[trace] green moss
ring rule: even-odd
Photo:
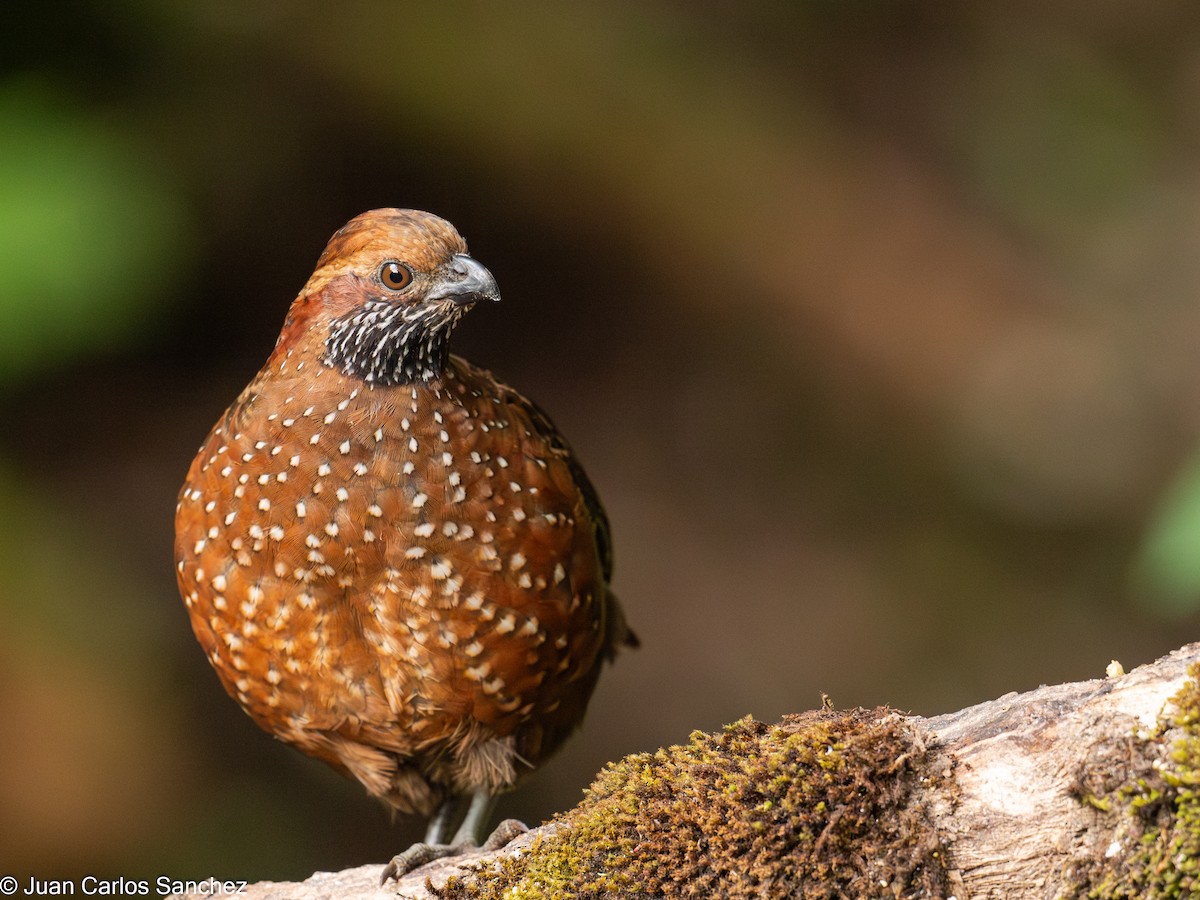
[[[787,718],[772,727],[746,717],[717,734],[692,733],[689,744],[624,758],[602,771],[578,807],[555,819],[556,829],[539,840],[530,853],[478,868],[469,876],[453,879],[434,894],[444,898],[508,898],[716,896],[732,898],[795,895],[802,889],[805,897],[915,898],[949,894],[943,851],[914,788],[938,780],[929,770],[928,751],[900,716],[882,708],[847,712],[823,710]]]
[[[1162,761],[1155,766],[1147,766],[1111,793],[1120,815],[1116,837],[1122,850],[1096,863],[1086,875],[1077,895],[1102,900],[1113,898],[1184,898],[1200,896],[1200,664],[1189,668],[1190,679],[1173,700],[1174,714],[1161,723],[1160,732],[1143,740],[1151,745],[1160,744],[1168,734],[1172,741],[1168,750],[1150,755]]]

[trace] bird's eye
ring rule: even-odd
[[[405,289],[414,279],[412,273],[406,266],[394,261],[389,261],[382,265],[379,272],[379,279],[385,287],[397,291]]]

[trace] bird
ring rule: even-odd
[[[450,335],[470,308],[500,299],[496,282],[450,223],[428,212],[384,207],[357,215],[333,235],[288,312],[267,362],[212,428],[190,466],[175,509],[175,573],[192,629],[225,690],[263,730],[350,777],[395,813],[427,817],[425,839],[390,861],[382,880],[471,847],[501,845],[524,826],[509,821],[483,840],[497,798],[545,761],[580,724],[602,667],[621,647],[639,643],[610,587],[613,559],[610,525],[597,492],[568,442],[538,405],[449,350]]]

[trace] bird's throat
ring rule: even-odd
[[[359,308],[334,321],[325,346],[324,364],[362,381],[383,386],[403,385],[431,381],[441,377],[449,359],[449,338],[461,314],[461,308],[453,307],[447,309],[428,307],[412,309],[380,301],[368,301]]]

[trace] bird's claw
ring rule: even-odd
[[[420,842],[414,844],[387,863],[381,874],[380,885],[384,885],[390,880],[398,881],[405,875],[433,861],[459,855],[476,850],[491,852],[502,848],[529,828],[517,819],[507,819],[500,822],[483,844],[477,848],[473,843],[449,844],[435,844]]]
[[[435,860],[462,853],[472,848],[466,845],[433,844],[418,842],[392,858],[381,872],[380,885],[384,885],[390,880],[398,880],[408,873]]]

